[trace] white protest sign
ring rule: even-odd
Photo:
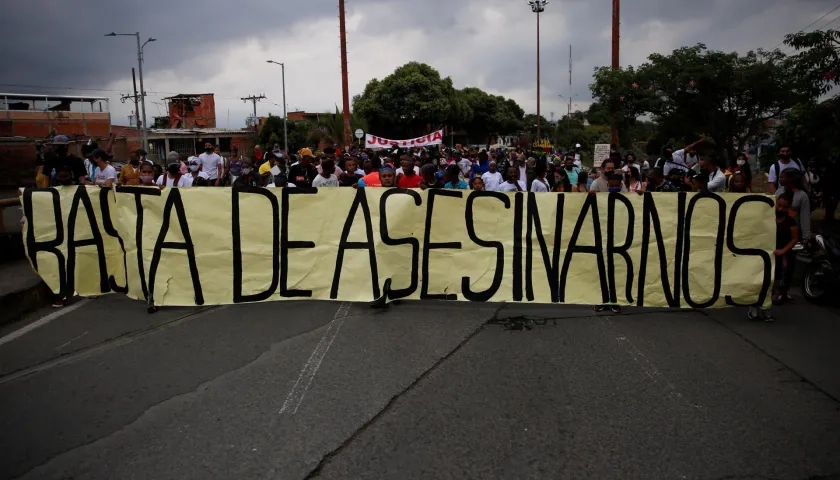
[[[594,162],[594,166],[600,168],[601,164],[605,159],[609,158],[611,147],[609,144],[596,144],[594,149],[593,158]]]

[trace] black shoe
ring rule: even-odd
[[[601,312],[605,310],[607,306],[603,305],[597,305],[592,309],[596,312]]]
[[[391,280],[390,278],[384,282],[382,293],[380,297],[369,304],[370,307],[376,309],[386,309],[390,307],[388,300],[388,296],[390,292]]]
[[[618,314],[622,314],[623,312],[623,308],[617,305],[613,305],[609,307],[612,312]]]

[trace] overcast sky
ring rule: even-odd
[[[282,114],[281,67],[265,63],[267,58],[286,63],[286,91],[289,110],[326,111],[341,105],[341,92],[337,0],[254,0],[189,2],[177,0],[112,1],[84,0],[22,0],[7,2],[0,20],[0,91],[11,93],[56,93],[110,96],[113,124],[127,124],[133,103],[120,104],[119,95],[131,91],[131,68],[137,65],[135,38],[102,36],[107,32],[130,33],[139,30],[144,41],[151,36],[158,40],[147,45],[144,71],[148,118],[166,113],[159,98],[180,93],[216,93],[217,126],[240,128],[253,107],[238,98],[261,93],[268,97],[257,105],[257,115]],[[536,17],[524,0],[351,0],[347,2],[350,96],[360,93],[371,78],[382,78],[408,61],[426,62],[454,80],[456,87],[474,86],[515,99],[528,112],[536,112]],[[836,0],[623,0],[621,64],[639,64],[652,52],[666,53],[681,46],[702,42],[714,49],[744,51],[777,46],[786,33],[798,31],[836,6]],[[573,45],[573,109],[586,109],[591,100],[588,87],[594,67],[610,63],[611,0],[551,0],[542,18],[542,114],[560,117],[567,109],[558,93],[568,97],[568,49]],[[818,28],[840,15],[839,9],[810,28]],[[840,20],[829,27],[840,28]]]

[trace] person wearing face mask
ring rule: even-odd
[[[188,166],[189,172],[187,176],[194,183],[197,178],[202,178],[206,181],[204,183],[209,186],[213,186],[213,182],[209,180],[209,176],[206,172],[201,170],[202,166],[200,160],[196,157],[191,157],[188,161]],[[192,184],[189,186],[193,186]]]
[[[69,137],[62,135],[56,135],[50,145],[52,145],[52,151],[45,155],[43,174],[50,177],[53,184],[56,184],[54,177],[54,171],[57,171],[58,167],[65,167],[71,171],[75,184],[88,184],[86,177],[87,173],[81,158],[69,153]]]
[[[166,173],[160,175],[157,179],[156,184],[161,187],[191,187],[193,181],[191,176],[181,174],[180,169],[180,164],[177,162],[172,162],[167,167]],[[191,157],[191,159],[195,159],[195,157]]]
[[[563,169],[571,184],[578,184],[578,176],[581,170],[575,164],[574,154],[569,153],[565,157],[563,167]]]
[[[263,186],[263,179],[252,167],[251,160],[245,159],[241,161],[241,173],[231,186],[238,188],[247,187],[259,187]]]
[[[214,152],[214,145],[210,142],[205,142],[205,152],[199,155],[198,160],[201,167],[201,171],[205,174],[208,181],[208,185],[213,186],[217,186],[221,185],[221,180],[223,173],[224,164],[222,158]]]
[[[140,165],[139,172],[139,176],[140,186],[151,186],[158,187],[155,177],[154,173],[154,169],[152,165],[148,163],[143,163],[145,164]]]
[[[752,174],[749,166],[747,162],[747,157],[743,152],[736,157],[735,164],[730,166],[727,170],[727,185],[729,185],[736,174],[741,174],[745,177],[747,184],[747,188],[751,187]]]
[[[141,160],[135,155],[131,155],[128,165],[124,165],[119,174],[118,180],[120,185],[133,186],[140,185],[140,174]]]
[[[608,158],[601,163],[601,174],[592,184],[589,188],[589,193],[604,192],[608,192],[610,188],[609,184],[609,180],[615,170],[616,165],[614,159]],[[619,182],[619,191],[623,192],[626,191],[626,187],[624,186],[623,182]]]

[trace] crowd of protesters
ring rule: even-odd
[[[745,154],[739,154],[731,166],[723,170],[713,157],[698,157],[697,149],[704,139],[676,150],[667,146],[653,163],[638,158],[631,152],[623,156],[616,149],[595,168],[583,169],[579,146],[566,153],[546,153],[521,149],[489,149],[453,147],[397,148],[373,150],[325,148],[317,154],[309,147],[290,154],[276,145],[265,153],[258,144],[249,158],[234,148],[228,158],[222,156],[219,147],[207,141],[202,154],[184,159],[176,151],[167,154],[164,168],[147,159],[146,151],[136,150],[119,172],[111,165],[110,154],[91,142],[82,149],[85,160],[68,154],[68,138],[58,134],[52,143],[52,149],[44,158],[41,179],[52,185],[86,184],[107,187],[118,185],[139,185],[158,188],[216,186],[282,188],[383,188],[452,189],[505,192],[554,192],[569,193],[634,192],[638,194],[668,192],[753,192],[753,175]],[[778,149],[778,159],[769,167],[766,193],[776,195],[777,246],[773,304],[791,301],[788,291],[792,276],[796,246],[811,237],[810,214],[816,203],[825,205],[827,221],[833,221],[838,196],[833,186],[835,173],[817,168],[817,163],[811,160],[806,167],[785,145]],[[595,306],[596,311],[608,309],[620,314],[620,306]],[[762,311],[764,320],[773,320],[768,311]]]

